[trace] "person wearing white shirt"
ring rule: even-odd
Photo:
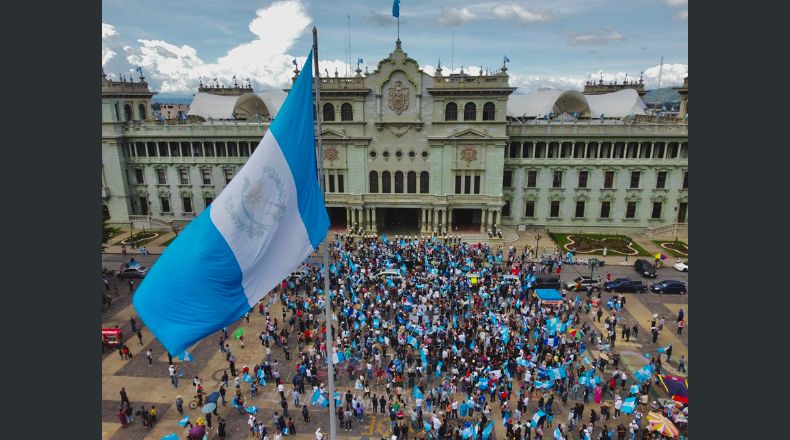
[[[620,396],[618,394],[616,397],[615,405],[614,403],[615,413],[614,418],[618,419],[620,418],[620,414],[623,402]]]

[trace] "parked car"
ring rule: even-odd
[[[644,259],[637,259],[634,265],[636,272],[643,276],[647,278],[657,278],[657,271],[652,263]]]
[[[688,272],[688,261],[684,262],[682,262],[679,258],[677,262],[674,266],[675,269],[682,272]]]
[[[575,291],[577,283],[580,284],[579,291],[587,291],[590,287],[594,291],[599,291],[601,287],[601,278],[592,278],[588,276],[579,276],[572,281],[567,283],[566,286],[567,290]]]
[[[116,276],[121,279],[132,278],[144,278],[147,273],[148,268],[143,266],[137,266],[125,268],[118,272],[117,272]]]
[[[665,294],[678,294],[683,295],[687,293],[687,288],[686,284],[680,281],[674,280],[667,280],[651,285],[651,289],[654,293]]]
[[[641,281],[632,280],[627,278],[620,278],[604,283],[604,289],[611,293],[644,293],[648,290],[648,286]]]

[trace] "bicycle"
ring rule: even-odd
[[[200,407],[200,400],[199,402],[198,397],[197,394],[193,400],[189,402],[189,405],[188,405],[190,409],[194,409],[198,408],[199,405]]]

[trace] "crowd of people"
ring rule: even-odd
[[[502,248],[444,240],[381,237],[360,239],[340,238],[331,243],[329,274],[333,315],[333,347],[326,349],[322,268],[307,262],[245,316],[246,323],[257,312],[265,321],[264,329],[250,347],[262,356],[256,365],[238,368],[227,328],[220,333],[218,345],[228,364],[218,389],[225,406],[225,393],[232,389],[231,406],[246,416],[250,431],[255,438],[274,439],[297,432],[294,410],[308,424],[312,412],[327,407],[330,398],[335,399],[339,432],[350,432],[372,412],[389,418],[391,440],[424,439],[489,440],[495,424],[503,424],[507,439],[625,439],[662,438],[643,418],[647,411],[662,411],[678,423],[680,439],[686,437],[688,406],[648,405],[650,392],[668,362],[676,362],[684,372],[687,359],[671,360],[671,348],[647,359],[643,368],[630,374],[614,349],[618,337],[658,348],[655,336],[639,341],[639,326],[626,324],[621,311],[627,297],[615,294],[606,303],[591,291],[563,292],[563,300],[550,303],[539,301],[532,288],[537,274],[558,273],[563,261],[559,251],[549,260],[537,258],[530,249]],[[281,410],[274,413],[270,425],[251,407],[262,387],[277,397]],[[335,365],[336,393],[330,397],[324,379],[328,361]],[[290,385],[283,382],[289,375],[272,355],[278,349],[289,362],[294,357]],[[201,379],[192,380],[203,405]],[[281,301],[281,317],[269,310]],[[243,348],[243,335],[234,336]],[[318,440],[325,436],[320,429],[315,433]],[[175,387],[179,381],[170,371]]]

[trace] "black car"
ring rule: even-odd
[[[649,278],[657,278],[657,272],[653,264],[648,261],[644,259],[639,259],[634,263],[634,267],[635,271],[644,277]]]
[[[641,281],[637,281],[624,278],[620,278],[605,283],[604,287],[608,292],[619,293],[645,293],[649,287]]]
[[[560,277],[555,275],[537,275],[533,288],[536,289],[553,289],[560,290],[561,286]]]
[[[661,282],[651,285],[651,291],[661,294],[678,294],[683,295],[687,293],[687,288],[686,284],[680,281],[674,280],[666,280]]]

